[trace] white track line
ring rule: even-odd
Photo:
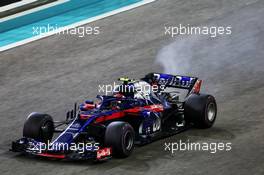
[[[11,44],[6,46],[0,47],[0,52],[13,48],[19,46],[26,44],[30,42],[38,40],[55,34],[60,32],[74,28],[80,26],[90,23],[94,21],[108,17],[119,13],[133,9],[144,5],[153,2],[157,0],[143,0],[143,1],[115,10],[92,18],[78,22],[68,26],[66,26],[53,32],[50,32],[37,36],[27,39]]]

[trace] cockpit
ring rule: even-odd
[[[123,95],[125,97],[129,97],[137,99],[149,99],[150,95],[153,93],[152,86],[148,83],[144,81],[134,81],[136,82],[125,83],[121,85],[114,89],[113,94],[114,96],[118,96]]]

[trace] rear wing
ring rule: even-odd
[[[185,76],[179,75],[175,75],[159,73],[149,73],[143,78],[141,79],[153,85],[155,84],[159,86],[163,86],[163,88],[170,87],[183,89],[187,89],[189,92],[189,94],[192,90],[195,93],[199,93],[201,84],[201,80],[197,80],[199,79],[196,77]]]

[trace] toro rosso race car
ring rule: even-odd
[[[74,109],[68,112],[65,121],[54,121],[50,115],[36,112],[30,114],[25,121],[23,132],[23,138],[13,142],[11,150],[15,152],[21,152],[28,155],[61,159],[71,159],[84,160],[88,159],[97,160],[105,160],[113,156],[120,157],[128,157],[132,152],[135,145],[140,145],[148,143],[160,138],[170,136],[185,130],[190,127],[209,128],[214,124],[217,112],[217,107],[215,99],[212,95],[200,94],[200,90],[202,81],[195,77],[154,73],[150,73],[140,80],[133,80],[126,78],[119,78],[123,82],[114,89],[111,95],[97,96],[97,102],[87,100],[83,104],[75,105]]]

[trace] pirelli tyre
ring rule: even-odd
[[[208,128],[212,127],[216,119],[217,113],[217,106],[215,98],[211,95],[205,94],[191,94],[186,101],[184,105],[184,115],[186,122],[192,123],[198,128]]]
[[[54,123],[52,117],[46,114],[35,113],[31,113],[27,118],[24,124],[23,132],[23,136],[27,138],[31,138],[42,142],[47,142],[52,139],[54,131]]]
[[[111,147],[113,152],[113,156],[122,158],[127,157],[131,154],[134,148],[135,133],[133,128],[129,123],[120,121],[116,121],[109,124],[106,129],[105,136],[105,145]]]

